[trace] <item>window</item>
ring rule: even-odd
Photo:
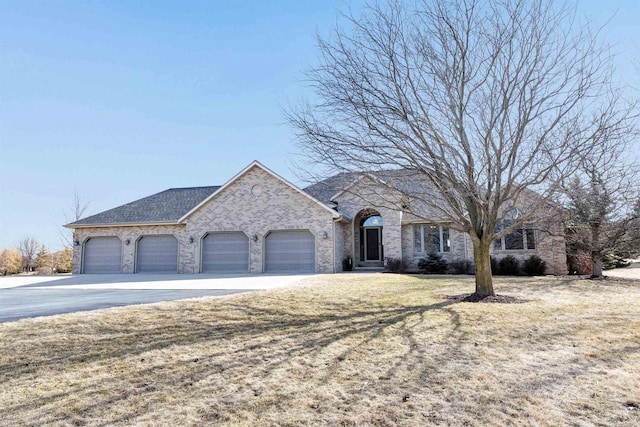
[[[533,229],[527,228],[519,228],[500,239],[494,241],[494,250],[500,251],[505,250],[523,250],[525,249],[532,250],[536,249],[535,233]]]
[[[414,224],[414,253],[426,253],[447,252],[451,252],[451,245],[449,228],[433,224]]]
[[[381,216],[373,216],[371,217],[370,217],[364,222],[362,226],[367,227],[378,227],[383,226],[383,221]]]

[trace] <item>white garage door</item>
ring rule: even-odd
[[[92,237],[85,242],[84,246],[83,273],[121,273],[121,261],[122,245],[121,240],[117,237]]]
[[[203,239],[202,260],[202,271],[206,273],[247,273],[249,268],[249,239],[243,232],[235,232],[233,233],[210,233]]]
[[[288,230],[286,231],[273,231],[267,235],[265,245],[266,257],[265,255],[265,272],[292,273],[311,273],[315,272],[315,240],[313,235],[307,230]]]
[[[158,235],[156,236],[144,236],[138,240],[137,246],[136,271],[140,273],[177,273],[178,251],[178,243],[176,238],[171,235]]]

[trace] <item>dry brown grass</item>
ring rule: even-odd
[[[640,348],[640,282],[606,282],[516,278],[497,279],[497,292],[528,300],[523,304],[477,304],[448,301],[442,296],[470,292],[473,279],[354,274],[322,276],[298,287],[231,297],[156,304],[18,321],[0,325],[0,425],[18,425],[334,425],[630,425],[640,423]]]

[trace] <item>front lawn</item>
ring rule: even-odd
[[[24,320],[0,325],[0,425],[305,425],[543,425],[640,425],[640,282],[578,281],[555,278],[496,278],[496,292],[527,300],[519,304],[458,303],[443,297],[473,291],[473,278],[356,274],[319,276],[291,288],[225,297],[166,303]]]

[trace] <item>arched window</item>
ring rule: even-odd
[[[363,223],[363,227],[379,227],[383,226],[383,221],[381,216],[371,216]]]

